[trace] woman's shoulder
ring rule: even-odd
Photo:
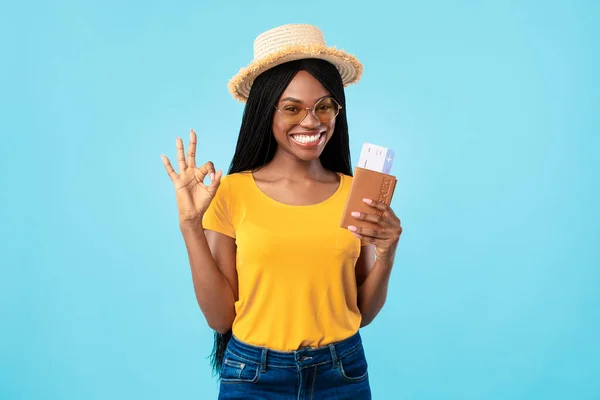
[[[223,176],[221,180],[221,184],[223,184],[232,188],[238,188],[238,187],[250,184],[252,181],[252,175],[250,171],[244,171],[240,172],[237,172],[229,174]]]
[[[341,179],[341,183],[344,185],[351,185],[351,184],[353,180],[353,176],[340,172],[337,174],[339,175]]]
[[[234,180],[242,180],[246,179],[251,176],[251,172],[249,171],[242,171],[240,172],[236,172],[227,174],[223,176],[223,179]]]

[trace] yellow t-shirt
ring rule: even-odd
[[[357,289],[355,277],[355,265],[361,249],[361,241],[339,225],[353,177],[340,174],[340,185],[332,196],[319,204],[306,206],[292,206],[275,201],[259,189],[250,171],[224,176],[217,193],[203,219],[203,227],[235,238],[237,248],[236,263],[239,299],[235,304],[236,315],[231,331],[237,338],[249,344],[284,351],[291,351],[303,347],[318,347],[345,339],[359,331],[361,315],[357,305]]]

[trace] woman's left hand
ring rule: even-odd
[[[374,201],[370,199],[362,199],[366,204],[373,208],[374,212],[370,213],[352,212],[352,216],[359,220],[372,222],[376,224],[376,228],[363,228],[350,225],[348,229],[358,238],[375,245],[377,258],[383,261],[388,261],[392,263],[394,258],[396,249],[402,232],[401,222],[392,209],[388,205]]]

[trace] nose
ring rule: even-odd
[[[316,117],[313,110],[311,109],[307,109],[307,114],[305,118],[300,122],[300,126],[301,126],[307,129],[313,129],[321,125],[321,123]]]

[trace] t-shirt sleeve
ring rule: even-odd
[[[210,230],[218,232],[233,238],[235,238],[235,231],[232,219],[231,211],[232,206],[231,201],[231,193],[229,180],[227,176],[222,178],[221,183],[215,195],[203,217],[202,225],[205,230]]]

